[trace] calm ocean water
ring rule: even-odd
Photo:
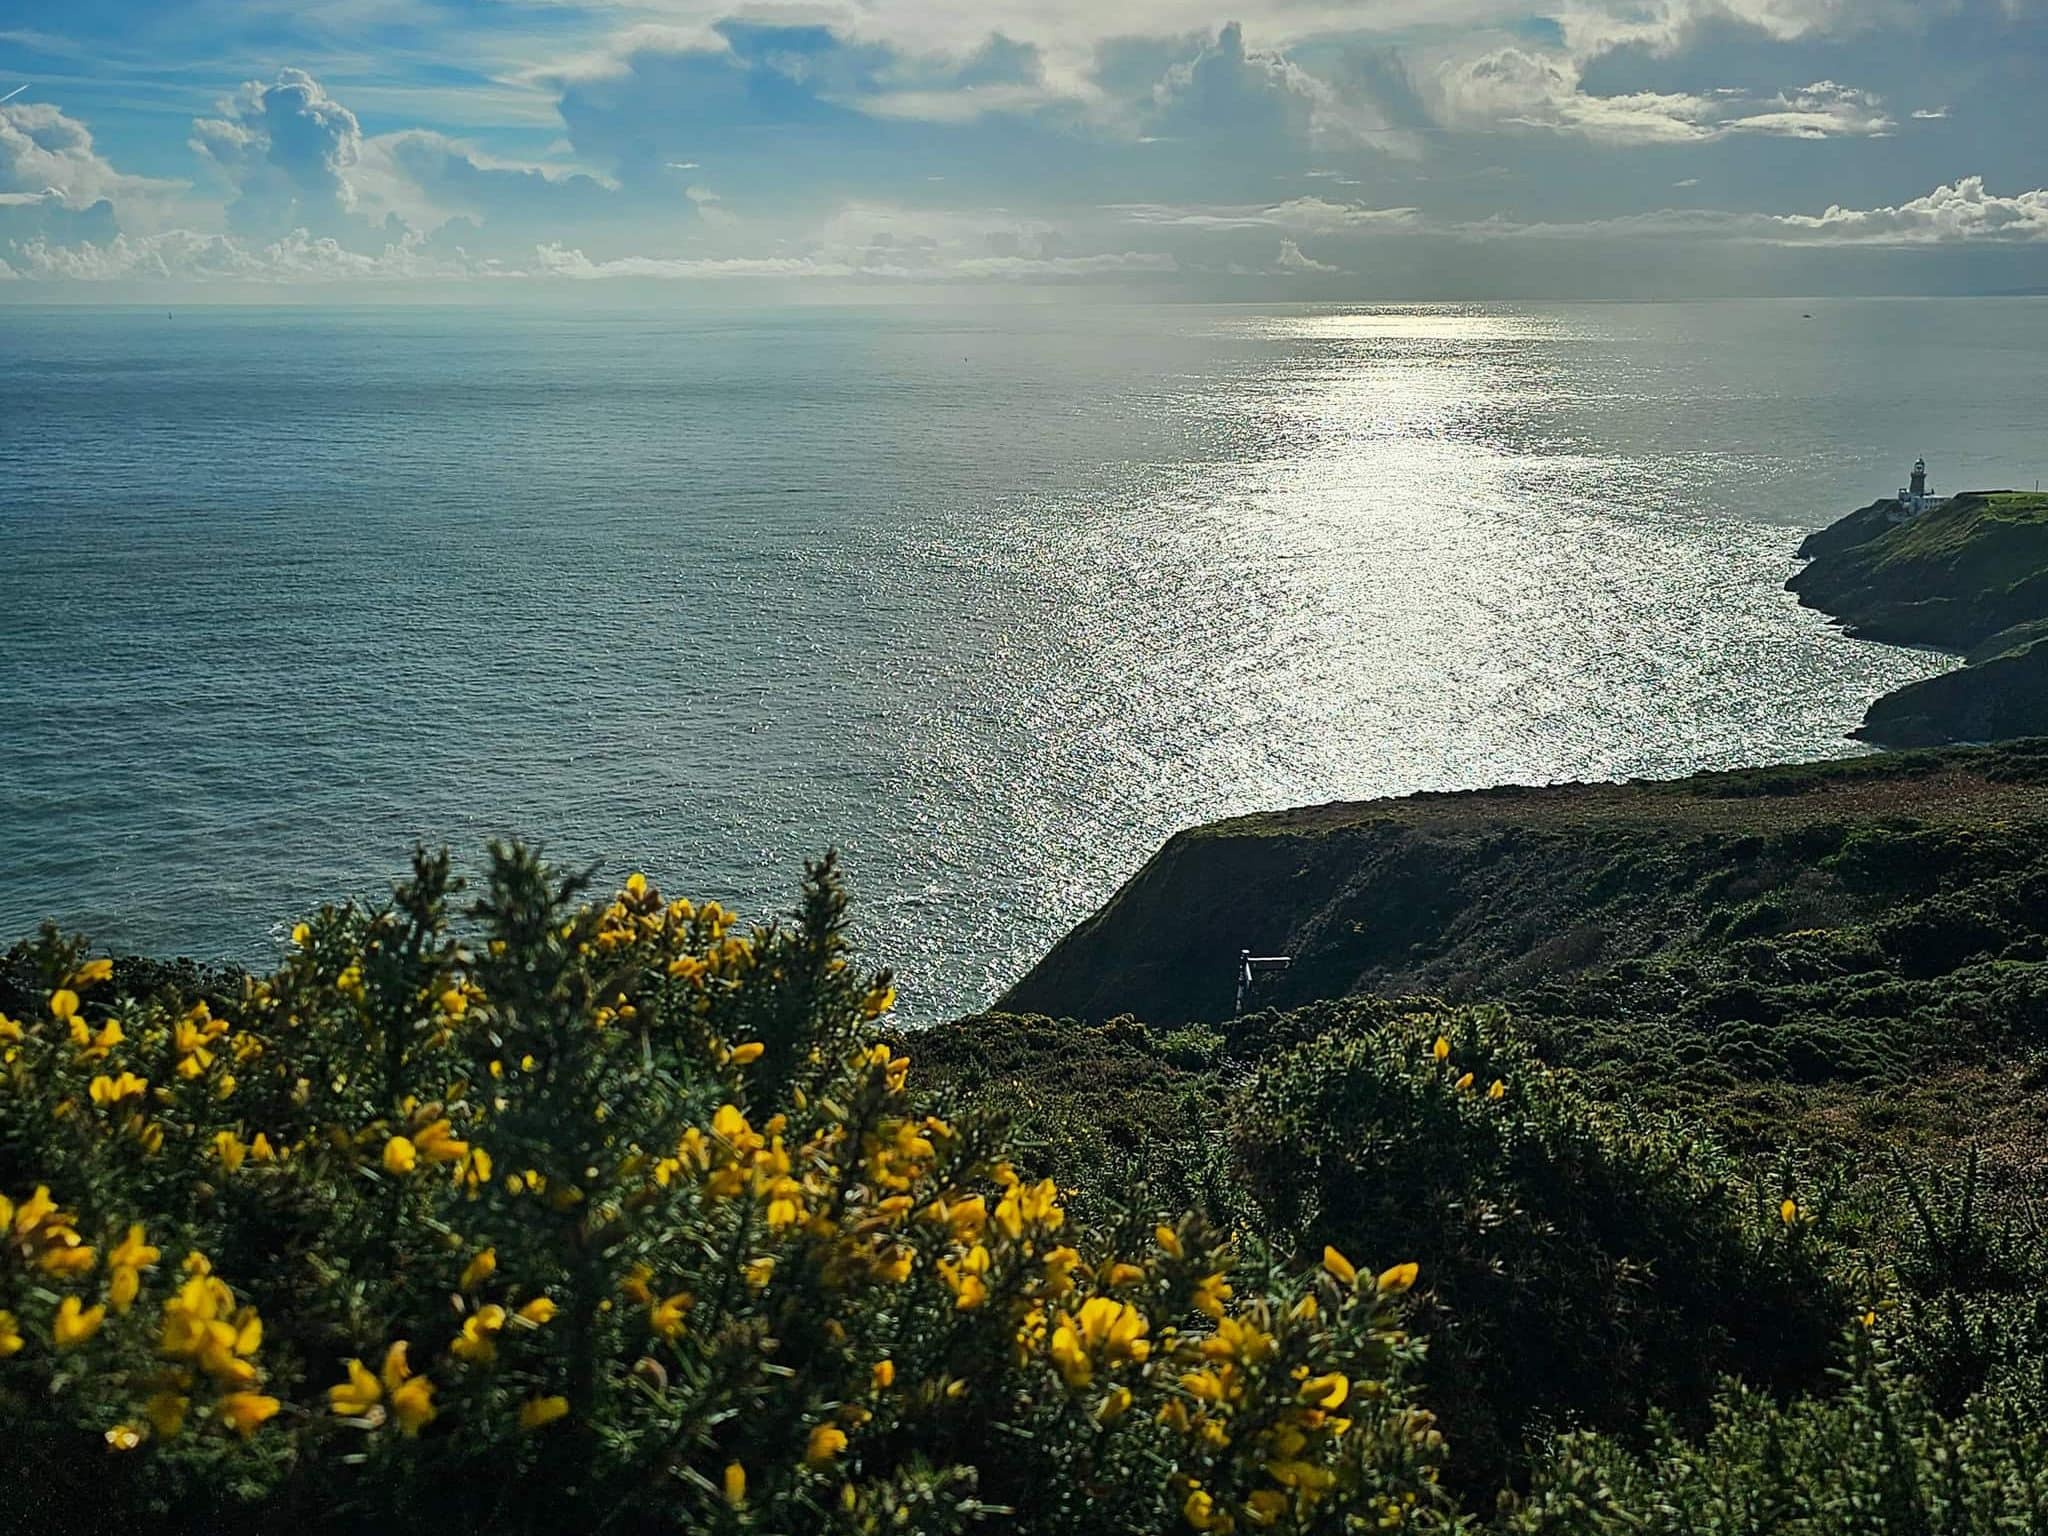
[[[1838,754],[1870,698],[1949,662],[1844,639],[1780,591],[1802,533],[1897,486],[1923,451],[1940,486],[2028,484],[2047,471],[2048,300],[1278,310],[1066,305],[725,312],[0,310],[0,936],[54,915],[121,949],[262,960],[322,897],[381,891],[419,837],[474,855],[501,831],[762,914],[789,902],[804,854],[839,845],[853,874],[869,955],[900,967],[908,1010],[928,1018],[981,1005],[1181,826],[1257,808],[1511,781],[1599,779]]]

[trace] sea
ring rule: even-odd
[[[418,841],[449,845],[473,872],[493,836],[538,839],[556,859],[771,917],[791,907],[806,858],[840,850],[867,963],[894,967],[912,1021],[979,1010],[1182,827],[1267,808],[1498,784],[1607,780],[1857,753],[1847,735],[1877,694],[1955,665],[1951,658],[1851,639],[1782,590],[1803,534],[1898,487],[1923,453],[1939,490],[2031,485],[2048,471],[2048,299],[1781,301],[1650,305],[1216,306],[1138,303],[1071,290],[971,302],[615,309],[582,305],[0,308],[0,940],[52,918],[116,950],[266,964],[297,917],[331,898],[380,899]]]

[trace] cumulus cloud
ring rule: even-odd
[[[1422,223],[1420,211],[1413,207],[1369,207],[1313,197],[1302,197],[1268,205],[1184,207],[1161,204],[1127,204],[1112,209],[1134,222],[1148,225],[1207,230],[1281,229],[1317,233],[1412,229]]]
[[[17,274],[27,279],[82,283],[117,282],[200,282],[281,283],[416,280],[489,275],[491,266],[432,256],[415,236],[372,252],[354,251],[335,239],[297,230],[276,241],[260,242],[228,235],[172,230],[136,238],[121,233],[106,241],[62,244],[39,238],[16,246],[12,258]]]
[[[459,217],[473,233],[488,232],[494,248],[509,245],[530,250],[534,228],[584,229],[624,220],[648,220],[652,211],[636,200],[622,197],[616,184],[593,174],[491,158],[458,141],[428,130],[407,130],[371,139],[364,145],[365,185],[380,206],[398,212],[409,226],[430,230]],[[688,202],[672,202],[662,211],[671,220],[688,214]]]
[[[219,117],[194,120],[190,146],[224,175],[236,195],[226,211],[231,228],[240,233],[261,235],[303,227],[330,234],[351,227],[358,199],[350,174],[361,160],[363,137],[355,114],[328,95],[319,82],[300,68],[284,68],[274,82],[248,81],[236,95],[218,102]]]
[[[1273,265],[1275,271],[1284,275],[1329,274],[1340,272],[1341,268],[1317,260],[1305,255],[1294,240],[1288,239],[1281,242],[1279,251]]]
[[[1621,47],[1634,47],[1665,56],[1677,51],[1708,27],[1733,22],[1783,44],[1823,36],[1838,36],[1915,21],[1914,0],[1617,0],[1582,0],[1562,7],[1557,19],[1568,49],[1582,57]]]
[[[1277,53],[1246,50],[1241,23],[1231,22],[1191,60],[1172,66],[1155,88],[1153,122],[1158,130],[1243,140],[1265,137],[1304,137],[1315,127],[1319,108],[1327,108],[1329,92],[1318,81]]]
[[[1818,216],[1784,216],[1773,220],[1790,237],[1833,243],[1907,245],[2048,243],[2048,188],[2005,197],[1988,191],[1982,176],[1972,176],[1896,206],[1862,210],[1833,206]]]
[[[1569,134],[1616,145],[1683,144],[1749,134],[1811,139],[1884,135],[1895,126],[1876,94],[1827,80],[1764,97],[1729,88],[1711,93],[1671,92],[1592,93],[1583,88],[1580,62],[1569,54],[1533,51],[1509,46],[1474,57],[1445,60],[1434,81],[1436,113],[1446,126],[1478,130],[1491,126]]]
[[[1744,103],[1742,111],[1721,123],[1724,131],[1731,133],[1753,133],[1808,139],[1842,136],[1883,136],[1895,126],[1874,94],[1823,80],[1766,101]]]
[[[1818,214],[1783,214],[1705,209],[1670,209],[1598,220],[1521,223],[1497,218],[1440,227],[1465,239],[1528,238],[1589,241],[1619,239],[1713,239],[1787,246],[1921,247],[2048,244],[2048,188],[2006,196],[1988,191],[1982,177],[1972,176],[1894,206],[1858,209],[1835,205]]]
[[[143,225],[153,224],[182,184],[123,174],[98,152],[88,126],[49,103],[14,102],[0,107],[0,242],[104,242],[120,231],[123,212]]]

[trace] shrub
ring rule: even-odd
[[[1851,1303],[1831,1286],[1810,1210],[1744,1185],[1712,1150],[1661,1119],[1627,1115],[1588,1101],[1569,1074],[1544,1068],[1498,1012],[1472,1009],[1405,1016],[1325,1009],[1325,1035],[1265,1066],[1239,1115],[1234,1152],[1253,1220],[1265,1231],[1343,1247],[1370,1233],[1420,1258],[1431,1281],[1417,1316],[1431,1337],[1425,1387],[1457,1452],[1456,1482],[1469,1491],[1517,1474],[1525,1436],[1573,1426],[1633,1430],[1653,1406],[1701,1420],[1720,1375],[1738,1369],[1776,1387],[1816,1381]]]
[[[1502,1528],[1519,1536],[1755,1536],[1981,1536],[2048,1529],[2048,1441],[2037,1416],[2017,1399],[1982,1398],[1952,1419],[1938,1413],[1913,1381],[1897,1374],[1878,1344],[1860,1341],[1844,1391],[1824,1399],[1803,1399],[1784,1407],[1756,1390],[1733,1385],[1716,1403],[1712,1431],[1694,1443],[1661,1421],[1651,1445],[1640,1454],[1608,1437],[1572,1436],[1561,1442],[1541,1468],[1531,1495],[1503,1516]]]
[[[893,997],[887,976],[858,976],[844,952],[844,899],[829,860],[809,871],[798,921],[742,933],[718,906],[665,900],[638,875],[602,904],[518,848],[497,849],[471,932],[451,927],[449,861],[424,856],[386,909],[329,908],[295,931],[291,957],[224,1008],[175,997],[110,998],[109,964],[53,933],[27,951],[38,1003],[0,1031],[0,1418],[22,1525],[277,1530],[946,1531],[997,1513],[1017,1532],[1438,1525],[1438,1433],[1402,1385],[1416,1350],[1394,1314],[1412,1267],[1359,1282],[1341,1257],[1304,1276],[1188,1217],[1164,1224],[1130,1211],[1083,1232],[1052,1183],[1019,1178],[998,1125],[914,1097],[906,1059],[871,1040]]]

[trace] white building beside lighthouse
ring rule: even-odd
[[[1904,513],[1910,516],[1916,516],[1941,505],[1949,498],[1931,495],[1928,488],[1928,472],[1926,462],[1923,457],[1918,459],[1912,469],[1909,486],[1900,490],[1897,495],[1897,500]]]

